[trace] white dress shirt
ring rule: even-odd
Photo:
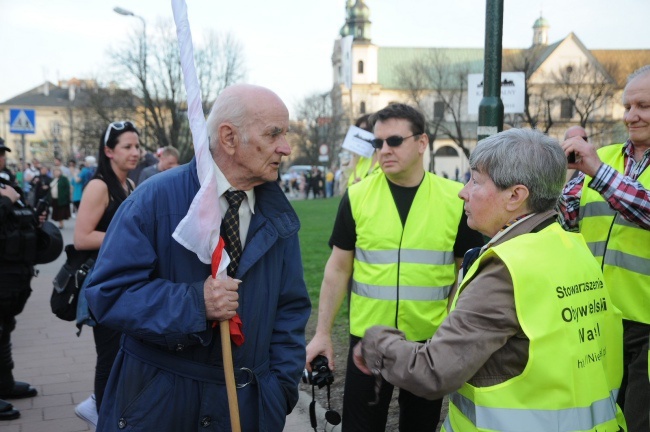
[[[243,200],[239,210],[239,216],[240,238],[242,246],[242,251],[245,247],[247,238],[247,235],[255,205],[255,197],[254,190],[252,189],[245,192],[247,197]],[[224,194],[229,190],[235,191],[219,168],[216,163],[214,163],[216,182],[217,180],[217,191],[219,198],[219,206],[221,214],[222,220],[229,206]]]

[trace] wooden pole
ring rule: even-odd
[[[241,430],[237,394],[233,363],[231,343],[229,327],[229,320],[219,322],[220,331],[224,371],[230,415],[232,432],[241,432]]]

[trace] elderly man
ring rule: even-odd
[[[626,143],[607,146],[596,151],[593,146],[579,138],[568,139],[562,144],[566,154],[575,153],[576,161],[568,166],[584,172],[565,187],[560,207],[566,229],[579,229],[593,253],[601,264],[606,282],[611,290],[612,302],[623,312],[625,341],[624,348],[624,363],[625,373],[618,400],[625,413],[630,431],[650,431],[650,385],[648,381],[648,336],[650,332],[650,191],[650,64],[634,72],[629,78],[623,93],[624,121],[630,135]]]
[[[108,231],[89,284],[87,297],[90,308],[99,323],[122,331],[125,335],[107,387],[98,422],[98,431],[114,431],[129,428],[157,431],[229,430],[230,418],[226,393],[219,331],[213,329],[212,321],[228,320],[238,313],[242,320],[245,342],[233,348],[242,430],[280,432],[298,397],[298,384],[305,361],[304,329],[310,313],[310,303],[304,281],[298,238],[299,220],[276,181],[282,157],[291,153],[286,137],[289,124],[288,110],[276,94],[265,88],[249,85],[236,85],[225,89],[216,100],[208,119],[212,155],[214,160],[221,214],[239,215],[239,229],[221,224],[227,238],[236,231],[240,237],[227,245],[234,264],[238,248],[243,248],[238,267],[224,280],[211,278],[210,268],[172,238],[172,233],[183,218],[200,187],[195,160],[176,169],[159,174],[144,183],[121,205]]]
[[[451,393],[449,412],[443,431],[566,431],[583,430],[618,431],[625,421],[613,401],[622,377],[622,328],[620,312],[612,307],[600,269],[580,235],[566,232],[556,223],[554,207],[561,191],[566,170],[565,156],[557,141],[536,131],[511,129],[481,141],[470,157],[472,177],[459,194],[464,201],[469,226],[491,238],[468,268],[454,298],[449,315],[432,338],[424,344],[407,341],[399,330],[383,327],[373,327],[367,331],[361,343],[355,347],[355,360],[361,369],[408,389],[421,396],[432,399]]]
[[[166,146],[161,150],[158,163],[145,168],[141,172],[137,182],[138,186],[147,179],[159,173],[178,166],[179,155],[179,151],[172,146]]]

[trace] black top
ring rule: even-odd
[[[109,203],[105,211],[97,225],[95,230],[102,232],[106,232],[114,216],[122,202],[115,197],[109,194]],[[133,190],[130,181],[127,180],[127,197]],[[103,181],[102,177],[98,179]]]
[[[348,192],[346,191],[341,200],[331,236],[329,242],[330,247],[336,246],[341,249],[350,251],[355,249],[356,239],[356,225],[352,213]],[[462,258],[467,250],[484,244],[482,235],[478,232],[468,227],[466,214],[463,212],[458,228],[454,246],[454,256],[458,258]],[[419,186],[409,187],[404,187],[396,185],[388,181],[389,186],[403,226],[404,226],[413,201]]]

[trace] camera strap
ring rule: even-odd
[[[327,384],[327,410],[325,413],[325,420],[334,427],[341,423],[341,417],[339,413],[331,409],[330,388],[330,384]],[[315,432],[317,432],[316,405],[315,396],[315,389],[316,385],[312,383],[312,401],[309,407],[310,423]]]

